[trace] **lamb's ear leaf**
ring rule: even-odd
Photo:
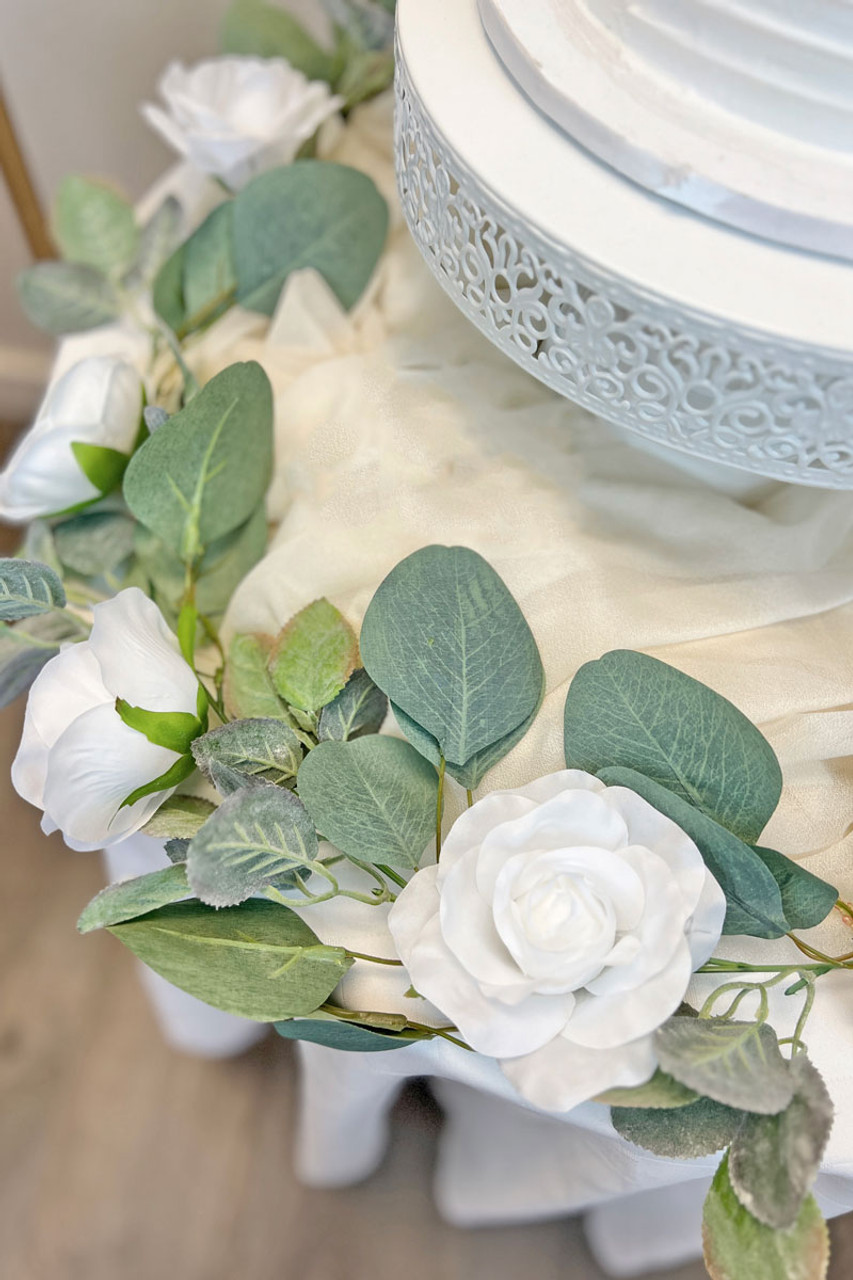
[[[66,601],[65,590],[56,572],[45,564],[36,561],[12,558],[0,558],[0,620],[11,622],[64,608]]]
[[[109,886],[96,895],[84,910],[77,923],[77,930],[83,934],[142,916],[159,907],[181,900],[190,895],[184,865],[178,864]]]

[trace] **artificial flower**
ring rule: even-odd
[[[310,81],[283,59],[229,56],[202,61],[189,69],[179,62],[170,63],[158,85],[167,110],[153,104],[142,105],[144,117],[180,155],[201,171],[221,179],[231,190],[241,188],[251,177],[273,166],[292,162],[301,146],[344,104],[342,99],[333,95],[325,81]]]
[[[721,936],[726,900],[690,837],[628,788],[608,787],[583,771],[569,770],[546,776],[520,790],[491,792],[456,820],[436,865],[420,870],[403,890],[389,915],[389,928],[415,989],[453,1020],[472,1049],[500,1059],[505,1074],[527,1100],[545,1109],[567,1110],[611,1087],[636,1085],[648,1079],[656,1067],[652,1033],[678,1009],[695,969],[707,960]]]
[[[93,607],[94,622],[89,640],[66,647],[44,667],[30,690],[21,743],[12,768],[13,785],[22,797],[45,812],[41,827],[47,835],[59,829],[72,849],[95,849],[115,843],[143,826],[174,788],[167,786],[128,805],[123,803],[134,791],[164,776],[181,758],[178,752],[156,744],[123,721],[116,708],[116,697],[147,711],[197,713],[199,686],[195,674],[180,654],[178,643],[155,603],[135,587]]]
[[[99,498],[101,491],[83,471],[72,446],[76,444],[107,449],[130,456],[139,433],[142,408],[142,387],[139,375],[131,364],[114,356],[96,356],[79,360],[49,390],[32,427],[20,442],[0,477],[0,518],[12,522],[26,522],[42,516],[51,515]]]

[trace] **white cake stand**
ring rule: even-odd
[[[474,0],[398,0],[397,169],[404,214],[428,265],[457,304],[492,341],[542,381],[603,418],[655,444],[763,477],[828,488],[853,489],[853,263],[772,244],[705,219],[641,189],[593,157],[541,114],[519,90],[488,41]]]

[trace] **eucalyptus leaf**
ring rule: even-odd
[[[728,1146],[737,1133],[744,1119],[744,1112],[718,1103],[708,1098],[700,1098],[691,1104],[673,1109],[659,1109],[619,1107],[612,1111],[612,1122],[617,1132],[628,1141],[659,1156],[677,1159],[690,1159],[715,1153]]]
[[[210,766],[218,764],[239,775],[279,785],[296,776],[303,754],[302,745],[293,730],[283,720],[268,718],[255,718],[233,722],[217,727],[194,741],[192,749],[196,762],[203,773],[216,784],[216,777]]]
[[[806,929],[814,927],[823,922],[832,910],[839,896],[836,888],[808,871],[805,867],[774,850],[754,845],[754,851],[774,877],[779,887],[784,914],[791,929]]]
[[[80,624],[69,614],[58,611],[25,618],[13,626],[0,622],[0,708],[7,706],[30,687],[45,664],[58,654],[63,642],[83,639],[85,634]]]
[[[381,583],[366,612],[361,635],[363,667],[397,707],[436,741],[453,775],[480,753],[502,741],[511,742],[514,732],[533,715],[542,695],[543,669],[535,640],[519,608],[503,582],[483,558],[467,548],[430,546],[407,557]]]
[[[132,206],[110,184],[71,174],[63,180],[58,191],[54,212],[53,225],[54,236],[64,258],[72,262],[84,263],[107,274],[119,272],[129,265],[136,255],[139,241],[139,234]]]
[[[162,202],[141,229],[136,258],[124,281],[129,288],[139,288],[151,283],[162,266],[174,250],[180,231],[183,213],[180,203],[174,195],[167,195]]]
[[[43,261],[28,268],[17,277],[17,291],[23,310],[34,325],[54,335],[85,331],[113,322],[119,318],[121,310],[117,292],[103,274],[92,267],[77,263]]]
[[[288,790],[272,786],[254,786],[232,793],[191,840],[187,861],[189,882],[195,894],[204,902],[215,907],[231,906],[243,902],[286,874],[315,861],[319,849],[315,829],[302,802]]]
[[[711,872],[726,894],[727,910],[723,931],[727,934],[743,934],[770,939],[784,936],[789,930],[779,887],[772,873],[755,851],[724,828],[690,805],[673,792],[632,770],[624,768],[604,768],[597,775],[606,785],[628,787],[673,821],[694,840]]]
[[[349,742],[322,742],[304,758],[297,779],[299,794],[319,830],[346,855],[376,864],[415,870],[435,829],[438,779],[435,769],[408,743],[390,736],[372,735]]]
[[[337,609],[324,598],[313,602],[294,616],[277,637],[269,661],[269,670],[276,691],[285,702],[303,711],[316,712],[334,699],[342,690],[358,663],[358,641],[352,629]]]
[[[343,948],[324,946],[299,916],[285,906],[253,899],[234,909],[215,910],[193,900],[161,908],[138,920],[109,927],[111,932],[146,964],[172,984],[213,1006],[263,1023],[312,1014],[327,999],[353,962]],[[265,793],[283,796],[287,794],[264,788]]]
[[[272,316],[284,283],[292,272],[312,267],[322,275],[347,311],[358,301],[372,275],[384,247],[388,225],[388,207],[372,180],[359,170],[324,161],[302,160],[258,175],[239,192],[233,203],[234,258],[237,278],[237,300],[246,308]]]
[[[816,1201],[810,1195],[804,1202],[794,1226],[789,1231],[776,1231],[759,1222],[738,1200],[729,1177],[728,1159],[724,1156],[705,1203],[703,1222],[704,1260],[711,1280],[826,1280],[829,1261],[829,1235]]]
[[[661,1068],[689,1087],[704,1096],[731,1107],[767,1115],[777,1114],[789,1105],[794,1093],[794,1081],[789,1064],[781,1055],[775,1033],[768,1024],[709,1018],[676,1017],[670,1019],[654,1033],[655,1050]]]
[[[566,701],[564,728],[566,764],[595,774],[607,766],[629,767],[672,792],[748,843],[756,841],[778,804],[782,783],[781,769],[770,745],[755,726],[725,698],[671,666],[640,653],[618,649],[582,666],[572,681]]]
[[[699,1100],[698,1094],[658,1068],[648,1082],[632,1087],[615,1087],[599,1095],[593,1100],[617,1108],[656,1108],[671,1109],[684,1107]]]
[[[77,923],[77,930],[83,934],[134,919],[158,908],[186,898],[189,892],[185,870],[182,865],[176,865],[111,885],[97,894],[84,910]]]
[[[270,718],[289,720],[287,710],[275,691],[268,669],[269,658],[274,644],[273,637],[260,634],[245,633],[232,636],[226,659],[223,689],[226,709],[233,719]]]
[[[133,514],[185,562],[195,562],[212,542],[244,524],[262,505],[272,466],[272,396],[269,381],[261,366],[254,362],[231,365],[213,379],[185,407],[154,433],[135,453],[125,473],[124,496]]]
[[[39,562],[13,558],[0,558],[0,621],[14,621],[64,608],[66,601],[65,591],[57,574],[51,568]]]
[[[283,58],[310,80],[331,80],[334,68],[332,56],[315,41],[294,17],[280,6],[264,3],[260,0],[234,0],[226,12],[221,33],[221,46],[224,53],[273,58]]]
[[[322,709],[318,722],[318,735],[320,740],[347,741],[366,735],[378,733],[387,715],[388,701],[363,669],[357,669],[350,677],[342,691]]]
[[[749,1115],[734,1140],[729,1155],[729,1175],[738,1200],[762,1223],[775,1229],[789,1229],[796,1221],[803,1202],[816,1176],[832,1128],[833,1104],[821,1075],[804,1054],[798,1054],[790,1064],[795,1086],[793,1099],[785,1110],[774,1116]]]
[[[57,553],[63,565],[72,571],[85,577],[94,577],[115,572],[133,554],[135,523],[118,512],[100,511],[79,515],[64,521],[55,528],[54,535]]]
[[[171,838],[188,839],[195,835],[215,810],[215,806],[209,801],[201,797],[185,795],[173,795],[166,800],[144,826],[143,830],[146,835],[162,839]]]
[[[234,269],[232,203],[228,201],[216,207],[192,234],[161,267],[153,286],[153,303],[156,311],[180,340],[212,323],[233,304],[237,285]]]
[[[284,1039],[302,1040],[339,1050],[351,1052],[379,1052],[403,1048],[415,1042],[415,1038],[397,1034],[378,1031],[350,1022],[333,1019],[325,1020],[311,1018],[277,1022],[274,1028]]]

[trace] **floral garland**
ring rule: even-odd
[[[225,23],[230,59],[167,72],[161,87],[169,111],[148,107],[147,116],[185,158],[223,184],[208,215],[180,241],[181,208],[170,195],[140,229],[131,207],[108,186],[73,177],[61,187],[54,223],[65,261],[36,265],[20,281],[27,314],[52,332],[82,331],[127,316],[150,333],[154,368],[179,372],[178,390],[114,357],[86,357],[59,378],[0,479],[0,515],[29,524],[20,556],[0,561],[0,702],[31,688],[13,785],[75,849],[99,849],[140,830],[165,841],[171,867],[105,889],[82,911],[80,932],[106,928],[164,978],[215,1007],[275,1026],[281,1035],[345,1050],[391,1051],[437,1037],[495,1059],[522,1097],[545,1110],[564,1111],[590,1099],[609,1106],[618,1133],[654,1154],[686,1159],[725,1150],[705,1208],[706,1266],[720,1280],[825,1276],[827,1233],[810,1189],[829,1135],[833,1106],[803,1042],[820,977],[853,967],[853,955],[826,956],[797,936],[836,910],[853,915],[834,888],[759,840],[781,797],[781,768],[763,735],[726,699],[675,669],[642,654],[616,650],[581,668],[566,695],[563,769],[512,791],[488,791],[487,774],[528,732],[542,703],[545,677],[535,638],[509,590],[483,557],[464,547],[427,546],[400,562],[375,591],[358,636],[332,601],[317,599],[275,635],[237,634],[224,644],[217,625],[235,588],[266,548],[265,492],[272,476],[273,391],[259,364],[232,364],[200,389],[184,358],[191,342],[234,304],[271,316],[290,272],[312,266],[348,308],[363,294],[382,252],[389,217],[384,200],[364,173],[315,158],[329,120],[388,85],[389,4],[335,0],[336,51],[324,51],[285,12],[238,0]],[[337,897],[365,913],[384,908],[396,955],[370,955],[322,942],[311,926],[312,910]],[[414,1014],[345,1008],[335,990],[356,962],[404,968]],[[803,957],[795,963],[759,965],[714,957],[722,935],[793,939]],[[803,1001],[793,1036],[780,1042],[769,1023],[769,989]],[[695,973],[720,980],[700,1008],[684,1003]],[[451,825],[444,812],[454,786],[466,803]]]

